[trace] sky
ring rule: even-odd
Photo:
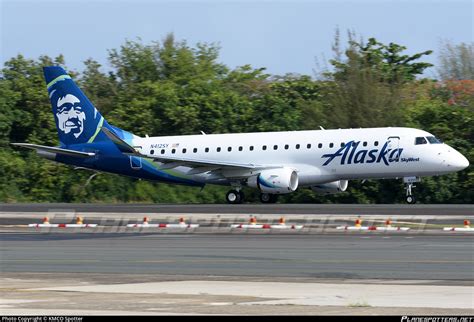
[[[70,69],[80,71],[84,69],[83,61],[91,57],[103,65],[105,70],[112,68],[107,61],[108,50],[120,47],[127,39],[136,40],[138,36],[145,43],[163,40],[167,33],[173,32],[177,40],[186,40],[190,46],[198,42],[217,43],[221,48],[219,61],[232,68],[248,64],[256,68],[266,67],[268,73],[282,75],[289,73],[313,75],[317,69],[316,58],[322,68],[332,56],[331,46],[336,28],[340,29],[344,41],[347,30],[352,30],[365,39],[373,37],[384,43],[394,42],[407,47],[407,55],[431,49],[436,52],[423,60],[436,64],[441,40],[456,43],[473,41],[474,19],[474,0],[439,1],[433,0],[391,1],[387,0],[279,1],[198,1],[104,0],[100,1],[74,0],[53,1],[29,0],[0,0],[1,65],[10,58],[19,54],[34,59],[41,55],[55,56],[63,54]],[[432,68],[425,73],[434,75],[436,69]]]

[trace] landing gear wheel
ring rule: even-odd
[[[260,201],[263,203],[276,203],[278,198],[278,195],[265,193],[261,193],[260,196]]]
[[[226,195],[226,199],[229,204],[237,204],[241,203],[243,198],[243,194],[235,190],[230,190]]]
[[[412,193],[412,189],[414,186],[412,182],[408,182],[407,184],[406,182],[406,189],[405,187],[406,193],[406,202],[409,204],[414,204],[416,202],[416,198],[414,197]]]
[[[412,195],[408,195],[406,198],[407,203],[410,204],[414,204],[416,202],[416,198]]]
[[[245,199],[245,195],[244,195],[243,191],[240,190],[239,192],[240,198],[240,203],[243,203]]]
[[[267,193],[261,193],[260,196],[260,201],[263,203],[270,203],[271,195]]]

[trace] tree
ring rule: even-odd
[[[328,80],[333,82],[333,86],[329,86],[326,96],[328,103],[327,112],[332,114],[335,125],[339,127],[355,127],[392,126],[401,125],[403,121],[403,103],[401,99],[401,93],[405,85],[413,80],[427,68],[433,65],[428,63],[415,61],[425,55],[431,54],[431,50],[409,56],[402,54],[406,47],[393,43],[386,45],[379,42],[374,38],[370,38],[366,43],[362,41],[358,42],[354,40],[355,34],[349,32],[348,47],[345,51],[345,58],[342,57],[340,46],[339,34],[337,31],[333,47],[335,58],[330,61],[335,70],[325,73]]]
[[[444,81],[449,80],[474,80],[474,42],[468,43],[453,44],[449,41],[445,41],[440,44],[439,61],[438,71],[440,79]]]
[[[374,38],[369,38],[366,44],[362,41],[358,42],[354,40],[354,34],[349,33],[349,46],[345,53],[348,59],[341,62],[338,52],[341,51],[334,46],[336,53],[336,58],[330,61],[335,69],[333,76],[336,80],[347,80],[351,73],[354,69],[367,72],[371,72],[382,82],[393,84],[402,83],[414,80],[417,75],[421,75],[426,68],[434,66],[432,64],[424,62],[414,62],[423,56],[432,54],[432,50],[429,50],[409,56],[401,54],[407,47],[394,43],[384,44],[379,42]]]
[[[100,71],[101,65],[96,61],[91,58],[84,61],[85,69],[81,76],[79,84],[81,88],[98,110],[100,110],[103,115],[106,115],[115,109],[118,93],[118,84],[115,75],[110,72],[108,76]]]
[[[265,68],[245,65],[232,69],[218,62],[219,47],[214,44],[199,44],[192,46],[169,35],[161,42],[126,41],[120,48],[110,51],[111,70],[105,73],[99,63],[90,58],[84,62],[85,68],[79,75],[69,72],[111,124],[140,135],[169,135],[212,133],[316,129],[320,126],[327,128],[396,125],[423,128],[442,138],[473,161],[474,123],[473,80],[452,80],[440,82],[416,79],[428,64],[417,62],[426,52],[410,56],[403,55],[404,47],[396,44],[383,45],[374,39],[356,43],[352,34],[346,52],[340,51],[338,36],[335,42],[334,70],[327,72],[324,80],[315,80],[308,76],[291,74],[277,76],[266,73]],[[226,187],[208,186],[201,192],[196,188],[163,184],[102,173],[87,184],[91,172],[44,160],[31,151],[10,147],[10,142],[26,142],[57,146],[57,133],[43,77],[42,66],[56,64],[64,66],[64,57],[27,59],[19,54],[5,62],[0,77],[0,201],[13,202],[43,201],[57,202],[222,202]],[[308,189],[300,189],[295,193],[282,196],[282,200],[292,202],[352,202],[365,203],[396,202],[403,198],[402,182],[392,180],[369,180],[365,183],[351,181],[348,192],[327,196],[316,195]],[[451,175],[424,179],[417,191],[420,200],[437,203],[446,202],[474,202],[474,173],[467,169]],[[245,195],[258,199],[258,191],[248,191]]]

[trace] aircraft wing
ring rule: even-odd
[[[69,156],[85,158],[91,157],[95,155],[95,153],[91,152],[84,152],[67,149],[65,149],[57,147],[52,147],[33,144],[27,143],[11,143],[12,145],[32,149],[39,151],[42,151],[51,153],[55,153]]]
[[[212,160],[191,159],[185,158],[176,157],[154,156],[147,156],[145,157],[152,158],[156,161],[165,163],[164,168],[167,164],[174,165],[173,167],[180,166],[178,165],[193,167],[216,167],[220,168],[225,167],[231,168],[250,169],[256,169],[265,167],[261,165],[249,164],[241,163],[227,162]]]
[[[267,168],[274,168],[279,166],[268,166],[246,163],[239,163],[233,162],[201,159],[177,157],[176,156],[146,155],[142,154],[136,149],[123,140],[115,133],[109,129],[103,127],[102,130],[116,145],[122,153],[142,157],[151,158],[155,161],[163,163],[160,167],[160,169],[169,169],[181,166],[185,166],[195,168],[195,171],[191,170],[190,173],[198,173],[208,171],[212,171],[225,168],[235,170],[253,170]]]

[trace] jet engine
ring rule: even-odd
[[[248,187],[258,188],[262,193],[277,194],[285,194],[293,192],[298,188],[298,176],[295,170],[285,167],[284,168],[270,169],[261,171],[258,175],[250,177],[247,182]]]
[[[311,186],[311,189],[315,192],[321,194],[334,194],[339,192],[343,192],[347,189],[348,185],[348,180],[337,180],[339,181],[328,182],[330,183],[321,184],[313,186]]]

